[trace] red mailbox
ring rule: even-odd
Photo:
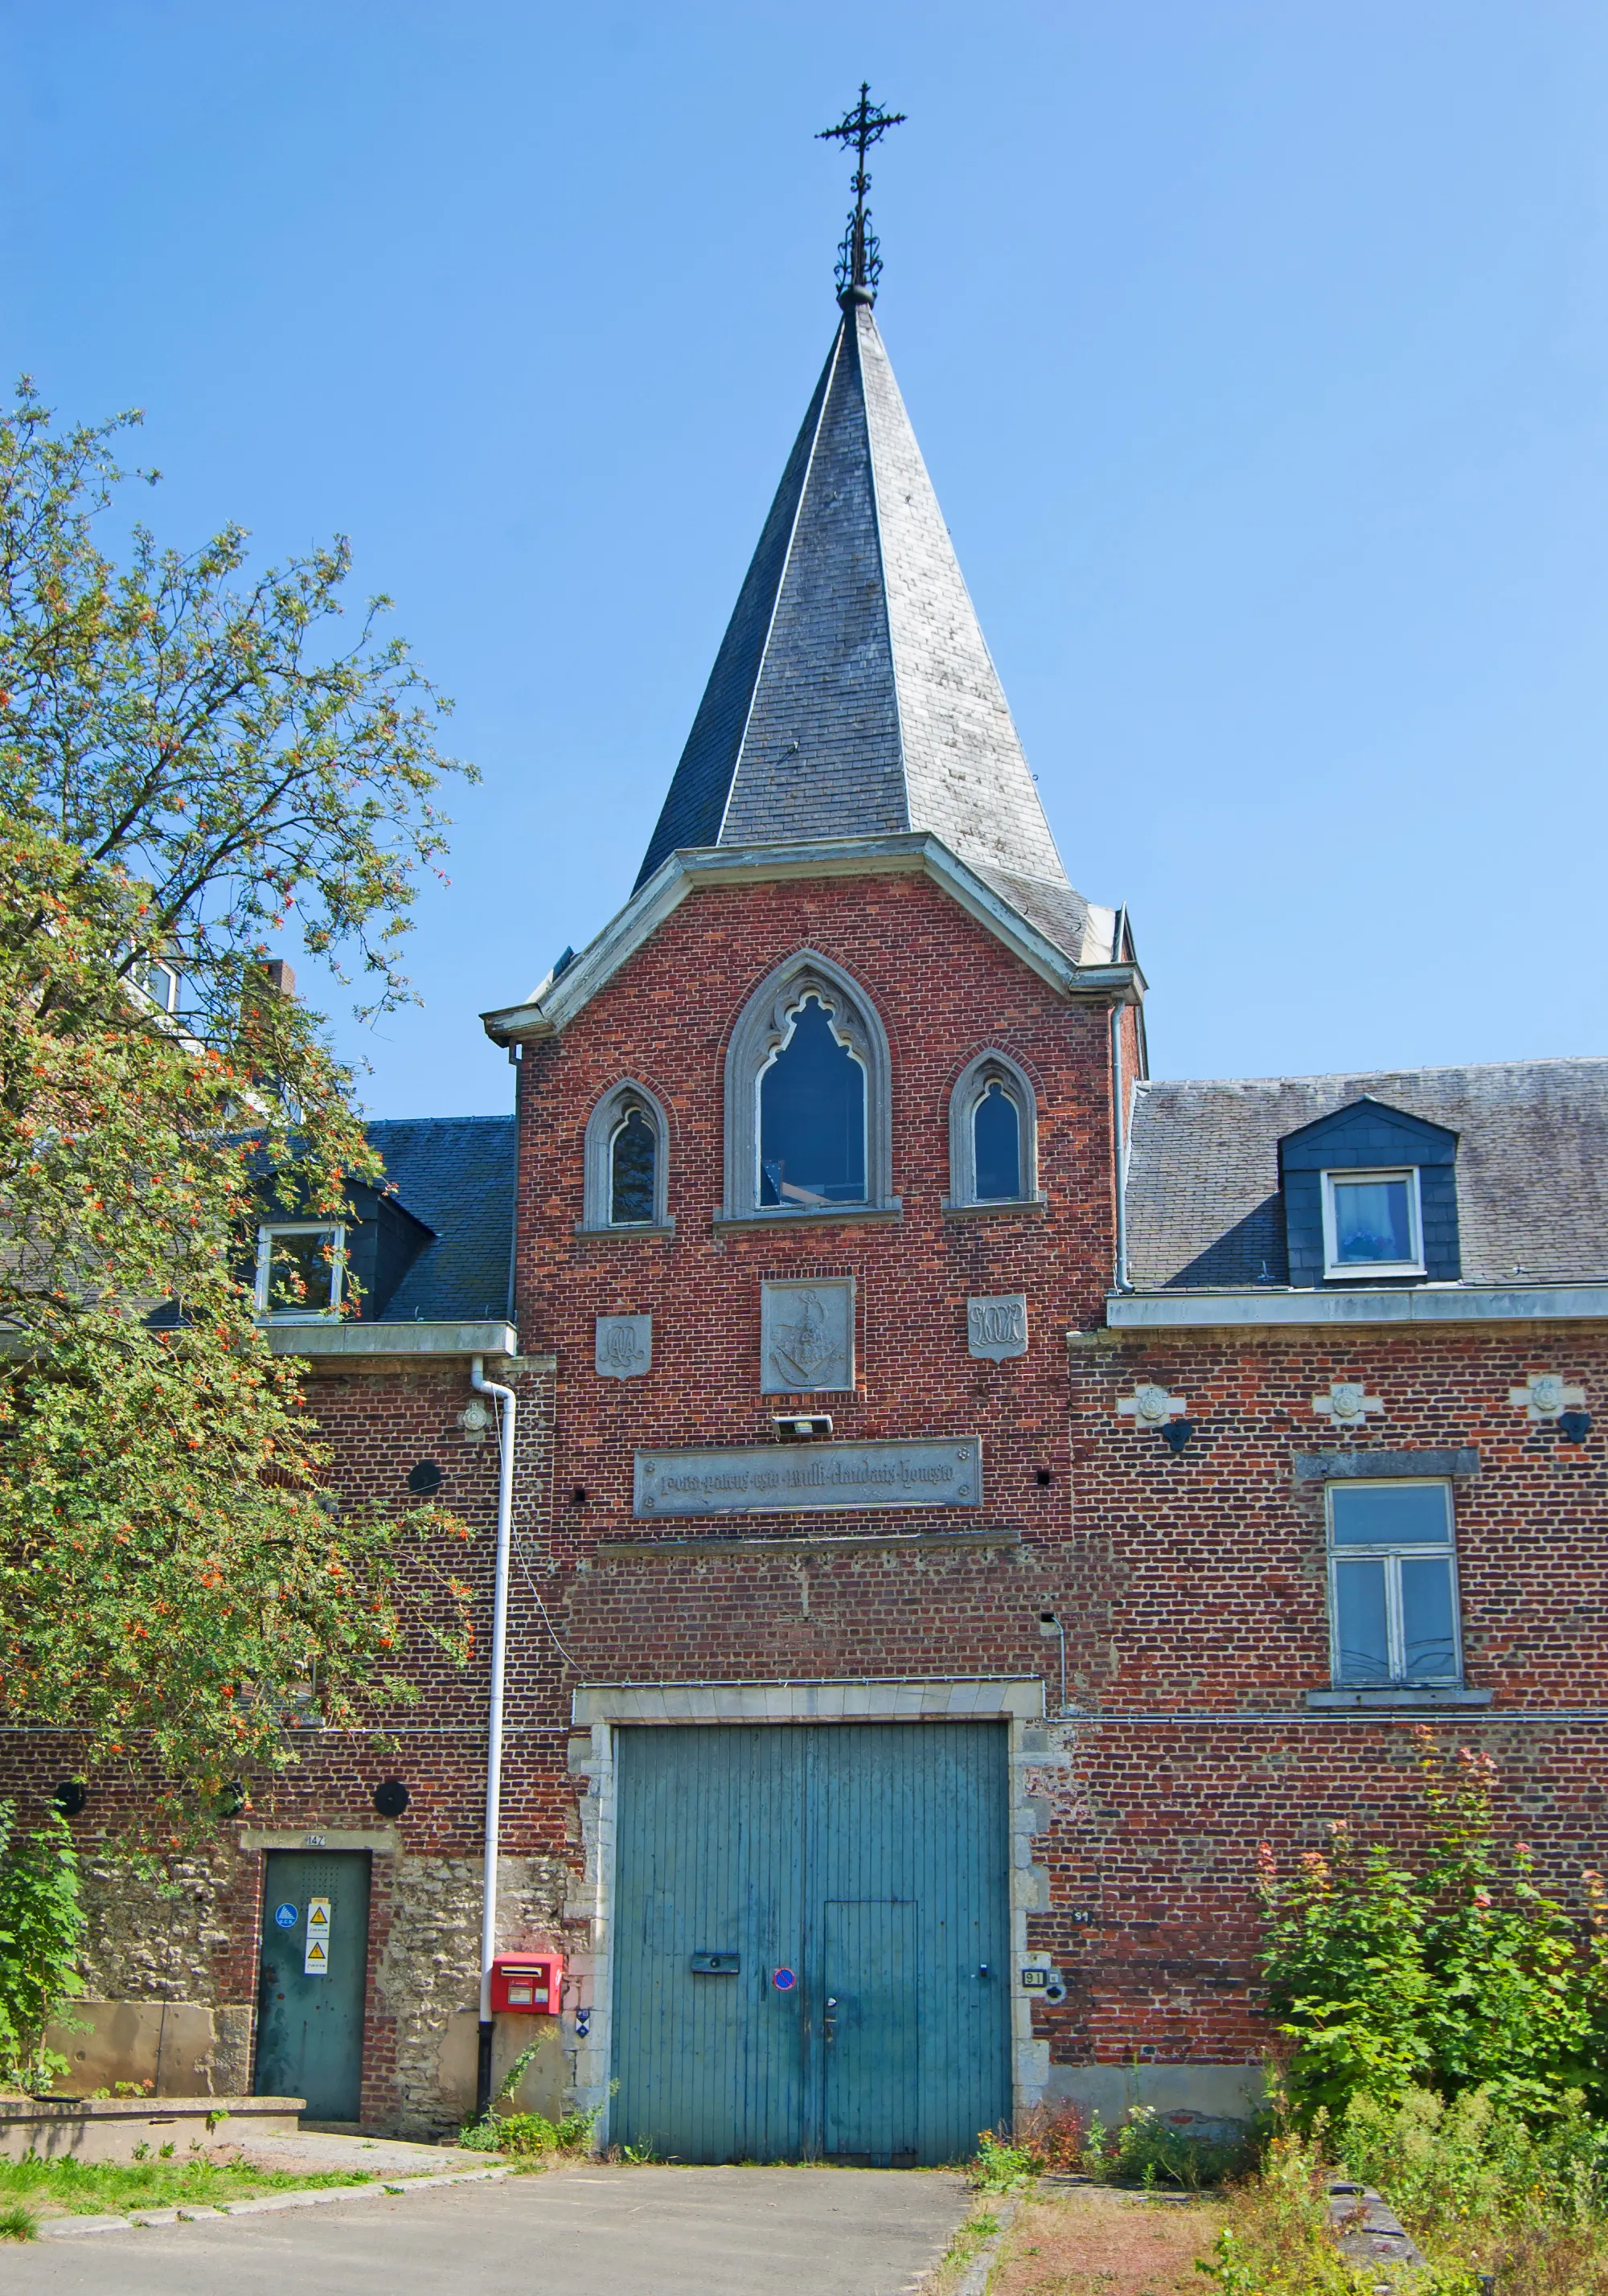
[[[528,2014],[557,2014],[560,2005],[564,1957],[559,1954],[512,1954],[500,1955],[493,1960],[491,1973],[491,2005],[493,2012]]]

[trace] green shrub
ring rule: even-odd
[[[1494,1808],[1495,1763],[1463,1749],[1448,1759],[1420,1731],[1420,1756],[1427,1823],[1427,1851],[1411,1866],[1378,1845],[1357,1846],[1343,1823],[1333,1827],[1328,1852],[1306,1852],[1287,1873],[1262,1846],[1259,1891],[1267,1926],[1262,1956],[1271,2010],[1293,2047],[1284,2076],[1294,2116],[1309,2128],[1320,2109],[1340,2120],[1358,2095],[1390,2104],[1417,2087],[1448,2099],[1479,2087],[1537,2127],[1560,2116],[1574,2094],[1592,2113],[1608,2112],[1608,1902],[1601,1875],[1587,1872],[1584,1924],[1538,1886],[1528,1844],[1500,1842]]]
[[[980,2131],[977,2153],[968,2167],[968,2178],[974,2189],[984,2192],[1005,2192],[1024,2185],[1038,2173],[1043,2162],[1029,2144],[1013,2142],[1009,2136],[998,2131]]]
[[[61,1814],[52,1809],[33,1834],[19,1838],[13,1832],[14,1804],[0,1800],[0,2084],[37,2092],[69,2070],[68,2060],[45,2046],[44,2032],[62,2002],[78,1990],[76,1964],[86,1923],[78,1898],[78,1869],[70,1831]]]
[[[1229,2143],[1207,2138],[1169,2123],[1153,2107],[1141,2105],[1133,2109],[1111,2145],[1112,2173],[1116,2181],[1137,2183],[1150,2188],[1163,2181],[1192,2193],[1220,2184],[1230,2177],[1244,2173],[1253,2164],[1254,2148],[1250,2138]]]

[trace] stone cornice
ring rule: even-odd
[[[685,849],[672,855],[584,951],[522,1004],[482,1013],[482,1024],[492,1040],[504,1045],[538,1040],[562,1030],[612,978],[692,891],[706,887],[882,874],[926,874],[1059,994],[1141,1003],[1146,983],[1136,964],[1079,965],[932,834],[920,832],[786,844]]]
[[[1608,1318],[1608,1283],[1482,1286],[1452,1283],[1396,1289],[1300,1291],[1257,1288],[1131,1292],[1107,1296],[1107,1323],[1112,1331],[1473,1324]]]

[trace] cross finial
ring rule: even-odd
[[[903,123],[907,115],[888,113],[869,101],[868,83],[862,83],[857,105],[837,124],[819,133],[816,140],[836,140],[855,149],[857,164],[850,183],[856,199],[839,252],[836,275],[840,302],[845,305],[873,301],[882,266],[878,242],[870,226],[870,215],[865,201],[871,181],[865,166],[866,152],[890,127]]]

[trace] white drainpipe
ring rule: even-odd
[[[472,1358],[472,1387],[503,1404],[505,1415],[499,1426],[499,1479],[488,1708],[477,2078],[477,2116],[484,2116],[491,2102],[492,2047],[491,1972],[496,1946],[506,1628],[517,1413],[517,1400],[513,1389],[486,1380],[482,1356]]]

